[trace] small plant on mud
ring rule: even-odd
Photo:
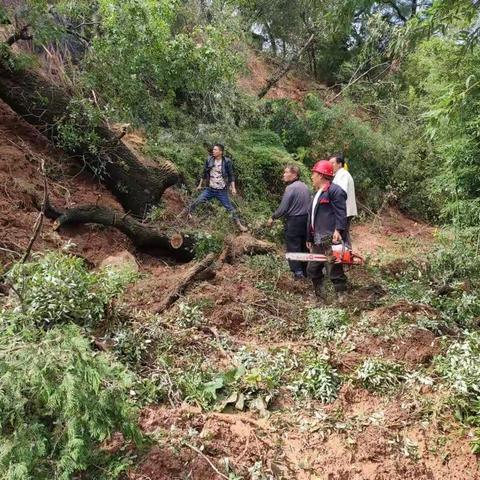
[[[436,358],[435,365],[437,371],[440,375],[454,390],[457,395],[474,400],[480,400],[480,335],[478,332],[466,333],[465,338],[450,345],[445,355]]]
[[[338,340],[342,338],[346,335],[349,318],[347,313],[345,310],[336,308],[311,308],[308,313],[308,326],[314,337],[320,340]]]
[[[198,259],[204,258],[206,256],[210,253],[219,253],[222,249],[224,245],[224,234],[220,232],[215,232],[213,233],[197,231],[195,235],[196,235],[195,251],[195,257]]]
[[[283,273],[287,271],[287,266],[283,259],[276,255],[266,254],[268,255],[257,255],[247,258],[247,265],[257,273],[259,278],[256,284],[256,287],[269,293],[274,293],[277,287],[278,282]]]
[[[285,380],[288,374],[296,365],[296,359],[290,355],[288,350],[272,351],[259,349],[255,350],[250,350],[246,347],[242,347],[235,357],[235,362],[244,372],[238,384],[238,389],[247,405],[268,406],[268,404],[278,393],[278,389]]]
[[[177,324],[183,328],[190,328],[198,326],[202,324],[205,320],[204,315],[199,305],[190,305],[183,302],[179,304],[179,314],[176,320]]]
[[[435,363],[436,371],[443,379],[452,388],[453,394],[451,399],[456,409],[456,416],[463,422],[477,427],[474,438],[472,442],[472,449],[473,453],[480,454],[480,415],[480,333],[476,332],[470,332],[465,335],[465,338],[454,343],[449,347],[445,355],[436,358]]]
[[[403,366],[397,363],[391,361],[378,358],[367,358],[357,369],[355,375],[356,379],[368,390],[384,393],[391,391],[398,387],[405,378],[405,372]]]
[[[299,381],[295,385],[295,390],[300,393],[309,395],[323,403],[331,403],[336,399],[341,385],[341,379],[336,370],[330,365],[326,359],[322,358],[318,358],[309,363],[307,363]]]

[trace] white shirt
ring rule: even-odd
[[[210,180],[209,187],[217,189],[222,189],[226,188],[226,184],[222,175],[222,159],[214,159],[214,165],[210,172]]]
[[[312,206],[311,219],[311,225],[313,229],[314,227],[314,222],[315,218],[314,216],[315,212],[315,208],[318,203],[319,199],[320,196],[323,190],[321,187],[317,192],[314,198]]]
[[[351,175],[348,171],[341,167],[337,172],[334,178],[333,183],[339,185],[347,194],[346,208],[347,212],[347,217],[356,216],[358,212],[357,211],[355,192],[354,181]]]

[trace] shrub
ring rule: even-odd
[[[179,325],[184,328],[189,328],[201,325],[205,320],[203,313],[201,309],[198,305],[189,305],[183,302],[179,304],[179,314],[176,320]]]
[[[330,340],[339,339],[345,336],[349,319],[347,312],[345,310],[336,308],[311,308],[308,313],[308,326],[314,337],[323,340]]]
[[[480,334],[477,332],[466,333],[465,338],[450,345],[445,355],[436,358],[435,364],[436,370],[439,374],[447,383],[451,385],[457,395],[470,400],[480,400],[480,371],[479,367],[480,357]]]
[[[394,362],[377,358],[368,358],[356,369],[356,378],[366,389],[383,393],[390,391],[398,387],[405,378],[405,373],[403,368],[401,365]]]
[[[88,272],[82,260],[76,257],[55,253],[49,253],[35,261],[24,264],[16,264],[9,274],[15,289],[21,297],[21,306],[16,310],[22,312],[27,321],[38,326],[47,327],[62,323],[72,322],[82,325],[95,325],[103,318],[107,307],[110,303],[123,289],[126,284],[131,281],[134,275],[132,271],[127,270],[109,269],[99,272]]]
[[[465,423],[479,427],[480,423],[480,371],[478,367],[480,360],[480,334],[477,332],[468,332],[464,338],[451,344],[445,354],[436,358],[435,363],[436,371],[452,389],[453,393],[452,399],[456,409],[457,416]],[[477,428],[475,437],[472,443],[472,451],[477,454],[480,453],[480,429]]]
[[[91,478],[101,478],[104,472],[111,472],[110,478],[116,478],[122,469],[121,465],[100,448],[100,443],[107,439],[115,432],[122,432],[127,440],[140,440],[135,418],[135,410],[129,400],[133,377],[120,365],[104,354],[92,351],[88,340],[82,336],[78,327],[71,325],[53,328],[47,332],[29,329],[14,334],[3,328],[0,334],[0,441],[1,445],[0,454],[1,478],[6,480],[34,478],[40,480],[55,478],[66,480],[81,471],[91,471]]]
[[[295,385],[295,389],[299,392],[310,395],[323,403],[331,403],[336,399],[341,385],[341,379],[336,370],[324,359],[317,359],[306,365],[299,381]]]

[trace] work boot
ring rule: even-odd
[[[243,225],[240,220],[236,219],[235,222],[239,230],[243,233],[247,232],[248,230],[248,228]]]
[[[341,291],[337,291],[339,292],[336,292],[336,300],[339,305],[344,305],[347,301],[347,297],[346,292]]]
[[[317,301],[321,303],[325,303],[327,299],[327,296],[322,283],[316,283],[318,284],[314,284],[314,290]]]

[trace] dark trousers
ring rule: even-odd
[[[346,228],[343,233],[343,238],[345,245],[348,249],[352,249],[352,245],[350,231],[352,219],[355,217],[349,216],[348,218],[347,216],[347,221]]]
[[[327,275],[332,283],[336,292],[342,292],[347,290],[347,278],[344,272],[342,264],[339,264],[327,262],[308,262],[307,271],[308,276],[312,281],[316,294],[320,295],[324,277],[324,268],[325,268]],[[323,254],[328,254],[329,248],[321,245],[313,245],[312,253]]]
[[[307,215],[303,215],[299,216],[294,216],[286,218],[284,233],[287,252],[300,253],[307,252],[306,243],[307,219]],[[296,275],[306,275],[306,271],[307,263],[293,260],[289,260],[288,262],[291,271]]]
[[[229,212],[234,220],[239,220],[238,214],[229,197],[227,189],[215,189],[208,187],[206,187],[188,208],[188,211],[191,212],[199,205],[206,202],[216,199],[220,202],[223,207]]]

